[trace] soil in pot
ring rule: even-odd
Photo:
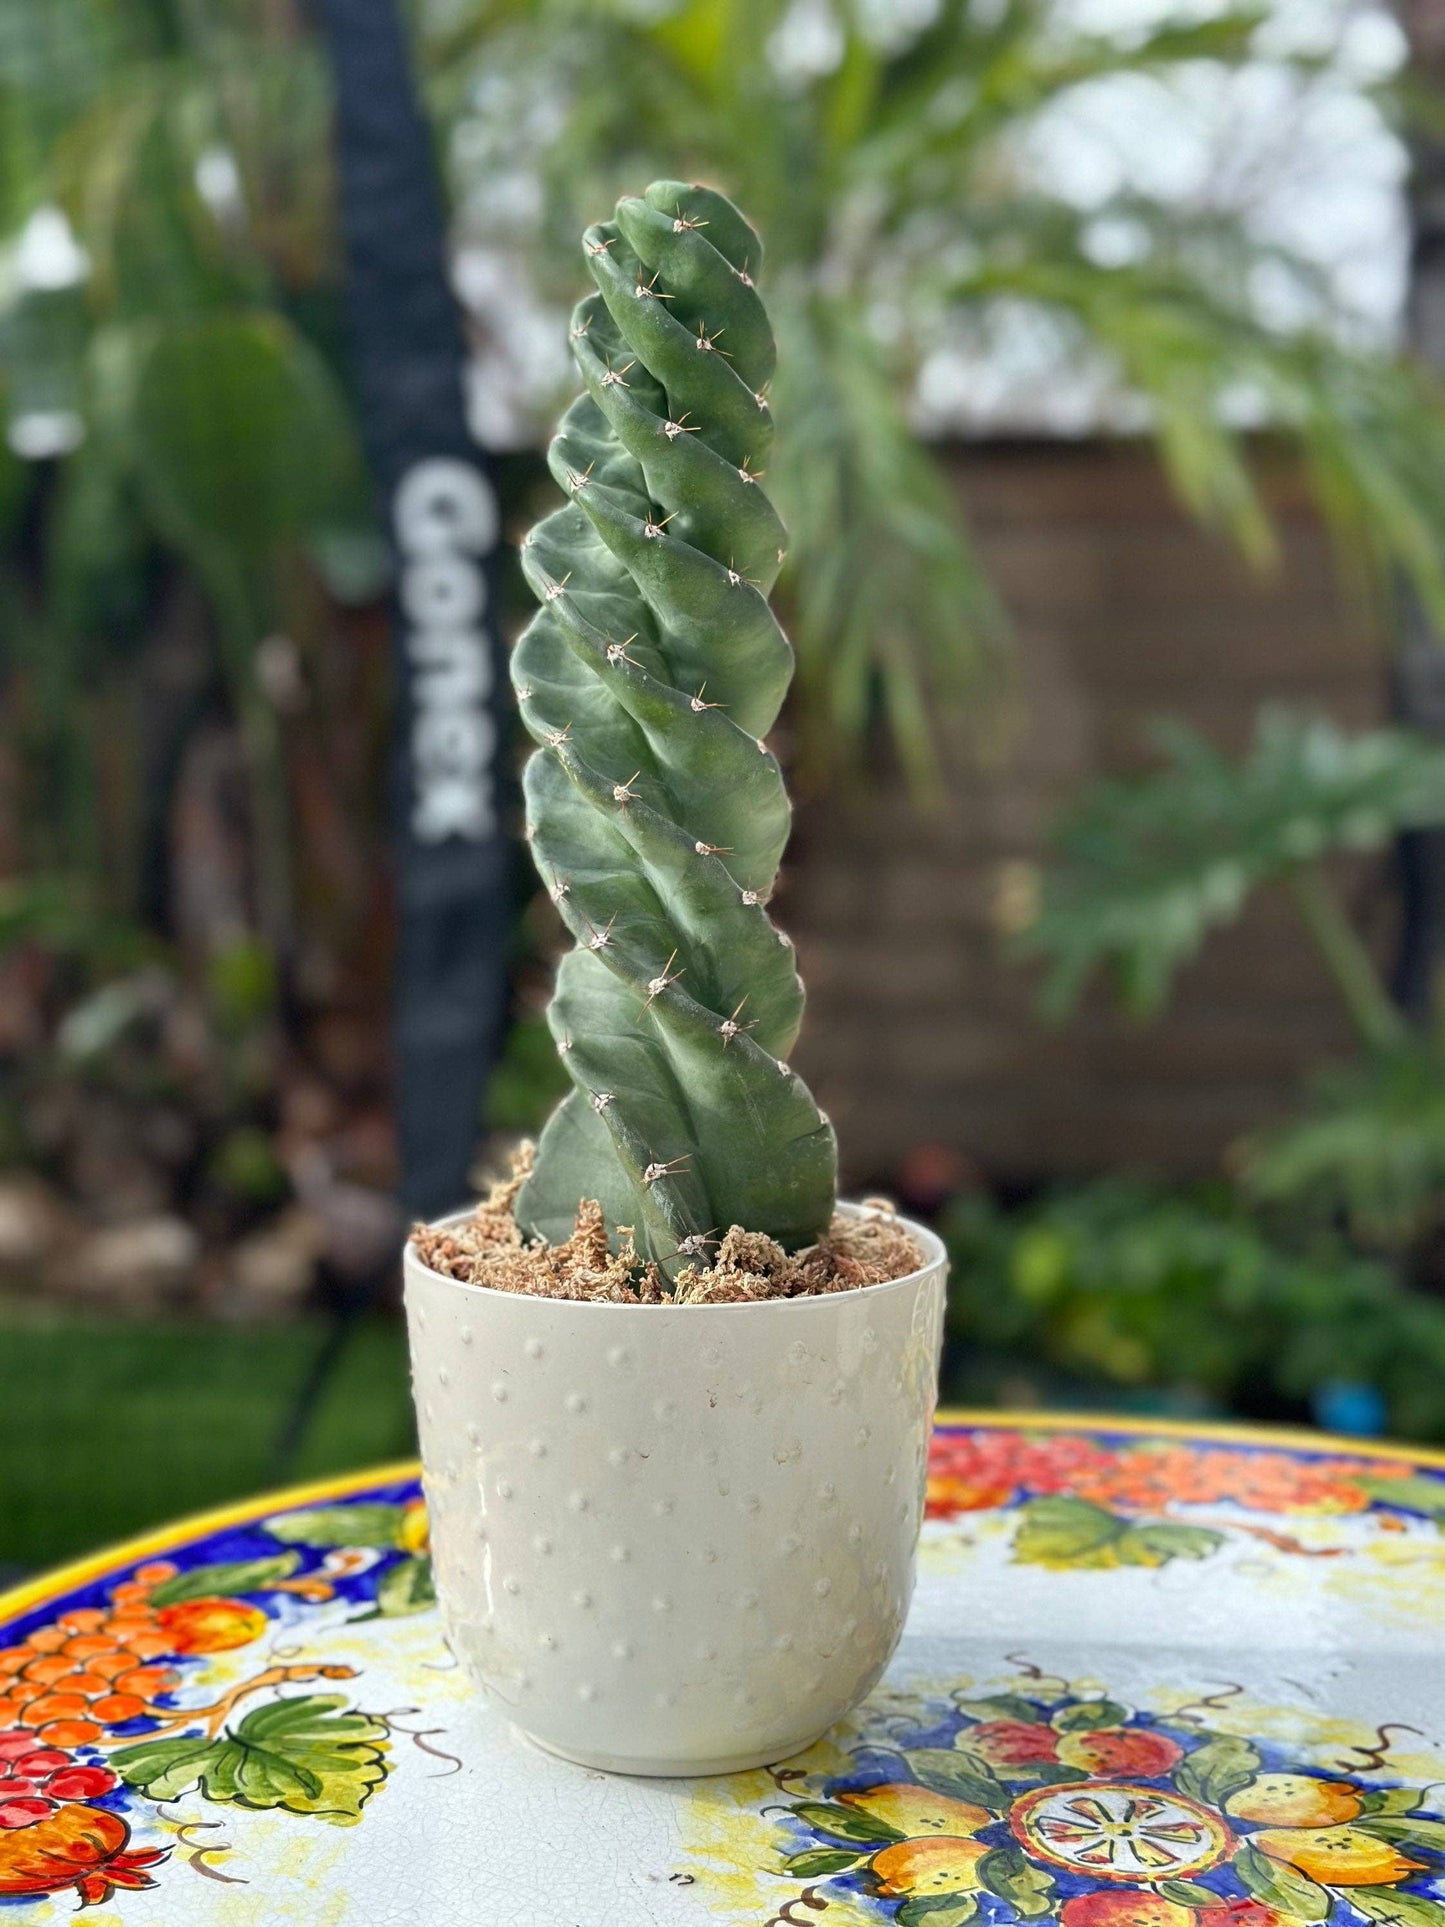
[[[517,1294],[617,1303],[703,1305],[816,1295],[850,1290],[907,1276],[927,1260],[887,1202],[868,1199],[859,1214],[836,1214],[826,1233],[814,1244],[791,1255],[764,1234],[734,1225],[709,1245],[708,1258],[685,1266],[671,1282],[655,1262],[640,1255],[625,1227],[618,1250],[611,1249],[600,1203],[582,1201],[571,1238],[556,1246],[528,1239],[516,1222],[512,1205],[531,1166],[533,1146],[522,1145],[507,1178],[495,1184],[469,1220],[438,1226],[417,1225],[411,1238],[418,1255],[429,1268],[461,1282]]]

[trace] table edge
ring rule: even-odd
[[[246,1524],[269,1515],[419,1476],[420,1462],[413,1458],[364,1467],[266,1491],[182,1517],[43,1572],[0,1593],[0,1626],[110,1572],[230,1526]],[[1003,1429],[1096,1432],[1191,1440],[1203,1443],[1240,1443],[1387,1461],[1445,1471],[1445,1450],[1401,1441],[1359,1440],[1309,1428],[1085,1413],[946,1407],[937,1410],[935,1424]]]

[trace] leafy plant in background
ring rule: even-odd
[[[438,0],[418,13],[431,21],[436,92],[451,121],[460,202],[555,286],[586,211],[628,179],[664,173],[708,180],[727,190],[769,238],[767,294],[782,352],[772,402],[783,432],[769,482],[792,536],[784,587],[799,655],[799,725],[814,768],[846,769],[880,709],[914,778],[926,783],[935,769],[940,699],[966,685],[980,698],[998,664],[999,610],[962,529],[951,477],[909,424],[914,376],[924,356],[1020,308],[1100,359],[1140,396],[1172,481],[1191,509],[1262,558],[1270,548],[1269,522],[1228,404],[1243,394],[1303,450],[1322,503],[1353,550],[1410,574],[1441,604],[1445,542],[1436,508],[1445,479],[1441,414],[1425,379],[1400,362],[1348,352],[1318,327],[1275,328],[1254,317],[1247,291],[1262,270],[1289,283],[1317,313],[1320,292],[1300,263],[1250,242],[1236,221],[1126,194],[1087,212],[1031,185],[1020,155],[1044,112],[1102,77],[1187,75],[1192,62],[1246,63],[1262,16],[1246,9],[1110,34],[1084,32],[1048,0],[879,8],[854,0],[524,0]],[[1090,234],[1112,217],[1140,241],[1129,262],[1102,262]],[[503,173],[511,221],[489,175]]]
[[[287,7],[171,8],[143,0],[60,0],[40,10],[9,0],[0,13],[0,137],[9,161],[0,213],[10,238],[0,306],[0,374],[8,447],[0,504],[0,665],[10,729],[30,751],[31,790],[19,799],[32,864],[86,874],[109,901],[137,891],[142,856],[119,841],[139,757],[101,789],[118,728],[138,728],[133,692],[140,646],[164,615],[167,562],[199,585],[209,609],[222,698],[243,740],[255,918],[271,943],[289,948],[297,916],[289,778],[280,711],[296,678],[294,647],[317,629],[318,610],[301,559],[337,593],[374,594],[380,557],[348,399],[333,369],[337,330],[325,70]]]
[[[344,605],[372,601],[386,577],[341,369],[328,80],[320,50],[287,0],[191,6],[161,0],[0,0],[0,764],[6,775],[3,864],[68,907],[70,929],[28,928],[0,916],[0,1131],[29,1178],[10,1176],[11,1274],[148,1304],[166,1251],[166,1291],[293,1308],[337,1239],[322,1231],[351,1179],[383,1186],[390,1155],[378,1104],[384,1074],[386,651],[384,624]],[[129,928],[144,958],[102,957],[74,925]],[[88,1268],[96,1219],[118,1231],[112,1272]],[[364,1215],[374,1200],[354,1186],[342,1209]]]
[[[1359,1040],[1359,1059],[1318,1076],[1299,1115],[1246,1137],[1229,1158],[1237,1184],[1192,1197],[1108,1184],[1059,1195],[1012,1225],[976,1208],[957,1219],[958,1236],[982,1239],[983,1279],[1009,1278],[995,1305],[984,1281],[968,1287],[965,1318],[992,1326],[1021,1351],[1026,1331],[1041,1335],[1053,1360],[1123,1383],[1191,1384],[1212,1398],[1297,1399],[1329,1382],[1365,1382],[1382,1393],[1398,1430],[1445,1430],[1445,1397],[1439,1393],[1445,1305],[1405,1286],[1433,1278],[1430,1242],[1445,1205],[1445,1030],[1415,1031],[1398,1010],[1344,905],[1333,860],[1387,850],[1399,830],[1445,823],[1445,752],[1399,729],[1347,734],[1325,720],[1267,711],[1245,756],[1229,758],[1177,723],[1155,732],[1164,763],[1145,776],[1094,783],[1059,825],[1038,914],[1020,939],[1023,951],[1046,960],[1045,1006],[1062,1017],[1098,973],[1110,974],[1125,1008],[1146,1017],[1163,1007],[1178,970],[1262,888],[1284,891],[1319,954]]]
[[[1143,777],[1106,780],[1091,785],[1057,824],[1041,908],[1021,939],[1022,951],[1048,960],[1045,1005],[1056,1017],[1067,1014],[1094,973],[1109,971],[1125,1008],[1144,1017],[1161,1009],[1177,969],[1194,955],[1210,930],[1236,920],[1251,892],[1268,883],[1284,887],[1324,963],[1364,1047],[1389,1050],[1405,1042],[1406,1026],[1347,916],[1324,864],[1333,855],[1384,851],[1400,830],[1445,822],[1445,752],[1402,730],[1380,730],[1348,735],[1328,720],[1272,709],[1261,713],[1250,752],[1231,759],[1181,722],[1160,723],[1152,734],[1163,764]]]
[[[1238,1148],[1237,1166],[1245,1185],[1264,1201],[1343,1214],[1361,1238],[1401,1248],[1434,1225],[1445,1200],[1445,1109],[1439,1098],[1445,1014],[1423,1035],[1412,1028],[1394,1004],[1367,947],[1351,922],[1327,863],[1345,854],[1380,854],[1401,830],[1445,823],[1445,751],[1401,730],[1345,734],[1329,721],[1275,711],[1262,714],[1250,753],[1230,759],[1178,723],[1155,732],[1165,765],[1147,776],[1097,783],[1060,824],[1039,914],[1020,940],[1024,951],[1047,959],[1046,1008],[1064,1015],[1096,972],[1110,972],[1126,1008],[1145,1016],[1162,1007],[1178,968],[1195,954],[1210,930],[1235,920],[1253,891],[1270,885],[1286,892],[1333,983],[1362,1048],[1359,1063],[1320,1078],[1305,1116],[1250,1138]]]
[[[917,780],[933,774],[940,695],[985,687],[998,663],[999,609],[969,549],[948,475],[910,430],[908,396],[923,354],[1022,305],[1095,352],[1149,403],[1153,429],[1183,498],[1262,556],[1269,522],[1222,401],[1242,393],[1303,448],[1340,531],[1445,606],[1445,546],[1434,510],[1445,482],[1445,436],[1433,397],[1403,364],[1348,352],[1317,329],[1276,330],[1252,317],[1247,290],[1261,266],[1319,300],[1311,275],[1231,222],[1132,196],[1085,213],[1030,186],[1018,154],[1041,113],[1101,77],[1186,73],[1191,63],[1247,61],[1260,17],[1249,11],[1110,35],[1078,31],[1041,0],[983,9],[948,0],[933,12],[773,0],[686,0],[643,9],[591,0],[427,0],[412,10],[461,195],[497,206],[521,184],[529,213],[514,223],[545,275],[569,274],[573,233],[624,176],[701,171],[733,193],[772,237],[769,295],[786,353],[775,406],[788,431],[771,484],[793,533],[787,578],[800,661],[800,723],[814,768],[847,768],[879,707]],[[291,0],[176,9],[152,0],[4,0],[0,38],[0,136],[12,161],[0,210],[12,239],[0,334],[13,446],[59,458],[45,507],[44,568],[5,642],[62,742],[80,706],[73,699],[145,620],[156,547],[196,573],[214,607],[229,698],[247,737],[261,900],[281,920],[289,880],[267,677],[284,680],[285,657],[262,647],[283,611],[293,637],[305,625],[291,561],[302,550],[347,594],[375,588],[377,563],[346,401],[333,375],[337,330],[325,63]],[[1126,265],[1097,260],[1090,223],[1122,217],[1141,244]],[[0,501],[17,511],[35,498],[13,460],[0,477]]]
[[[1404,1252],[1438,1230],[1445,1201],[1445,1059],[1438,1039],[1422,1039],[1418,1047],[1322,1072],[1316,1079],[1299,1116],[1274,1128],[1253,1133],[1240,1148],[1240,1165],[1252,1196],[1263,1202],[1308,1210],[1325,1218],[1342,1214],[1360,1244]]]
[[[1041,1366],[1051,1377],[1044,1389],[1056,1395],[1163,1398],[1186,1410],[1223,1408],[1270,1417],[1308,1414],[1322,1387],[1364,1384],[1378,1389],[1395,1432],[1414,1437],[1445,1436],[1445,1304],[1408,1288],[1392,1265],[1354,1251],[1337,1231],[1321,1227],[1290,1241],[1261,1223],[1245,1199],[1223,1184],[1178,1193],[1140,1179],[1112,1179],[1061,1190],[1013,1213],[980,1198],[952,1205],[942,1224],[954,1263],[948,1317],[960,1360],[989,1356],[989,1378],[958,1387],[972,1396],[994,1396],[1006,1380],[1037,1383]]]

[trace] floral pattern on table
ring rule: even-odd
[[[260,1873],[268,1826],[313,1838],[366,1823],[378,1803],[421,1796],[388,1789],[405,1734],[422,1776],[463,1772],[463,1760],[433,1742],[467,1698],[440,1643],[420,1482],[409,1466],[259,1500],[164,1532],[0,1600],[0,1919],[56,1918],[43,1904],[147,1906],[164,1887],[187,1923],[221,1903]],[[985,1690],[879,1691],[840,1740],[787,1767],[722,1783],[739,1804],[728,1857],[739,1876],[780,1893],[773,1912],[790,1927],[823,1911],[888,1927],[993,1927],[1056,1916],[1068,1927],[1360,1927],[1445,1927],[1445,1821],[1437,1799],[1366,1750],[1334,1771],[1253,1730],[1210,1731],[1204,1712],[1130,1705],[1121,1691],[1036,1677]],[[1335,1524],[1354,1535],[1322,1550],[1368,1578],[1367,1544],[1432,1548],[1445,1518],[1445,1470],[1409,1453],[1137,1432],[1107,1423],[944,1421],[932,1441],[927,1539],[967,1563],[975,1530],[986,1533],[990,1560],[1087,1576],[1061,1583],[1128,1588],[1140,1569],[1211,1557],[1231,1539],[1253,1538],[1276,1568],[1305,1568]],[[706,1855],[668,1876],[707,1892]],[[388,1660],[405,1649],[405,1689]]]
[[[206,1802],[254,1810],[279,1809],[335,1825],[353,1824],[388,1776],[391,1729],[387,1715],[366,1712],[328,1685],[356,1679],[355,1667],[323,1662],[247,1661],[264,1640],[339,1602],[346,1621],[412,1615],[434,1605],[424,1501],[410,1478],[390,1492],[271,1515],[199,1540],[172,1557],[142,1560],[99,1585],[76,1589],[56,1611],[33,1613],[5,1628],[0,1657],[0,1900],[75,1891],[82,1906],[104,1902],[119,1889],[151,1887],[174,1848],[142,1839],[147,1819],[164,1804],[195,1788]],[[212,1678],[221,1659],[244,1662],[223,1690]]]
[[[1007,1510],[1017,1516],[1012,1548],[1015,1561],[1059,1569],[1163,1565],[1175,1559],[1206,1559],[1234,1536],[1249,1535],[1282,1553],[1305,1554],[1311,1550],[1289,1529],[1293,1520],[1371,1516],[1382,1531],[1399,1530],[1408,1519],[1427,1519],[1445,1534],[1445,1473],[1407,1458],[1352,1456],[1329,1450],[1283,1450],[1273,1444],[1246,1445],[1112,1434],[1105,1425],[1087,1432],[1042,1425],[1036,1430],[1000,1426],[939,1426],[932,1442],[926,1511],[932,1520],[956,1520],[971,1512]]]
[[[1436,1803],[1441,1788],[1322,1767],[1275,1742],[1211,1730],[1197,1711],[1152,1715],[1099,1692],[1040,1677],[991,1694],[963,1688],[865,1726],[849,1746],[846,1770],[821,1776],[783,1767],[771,1777],[788,1798],[767,1808],[778,1830],[776,1872],[798,1892],[780,1904],[774,1921],[810,1919],[844,1896],[868,1906],[881,1927],[943,1927],[1059,1920],[1063,1927],[1295,1927],[1296,1922],[1377,1923],[1379,1927],[1445,1927],[1445,1819]]]

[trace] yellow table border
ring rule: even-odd
[[[375,1486],[417,1478],[421,1466],[411,1459],[350,1471],[253,1496],[190,1515],[57,1567],[0,1594],[0,1622],[11,1620],[122,1567],[181,1546],[224,1528]],[[1424,1467],[1445,1472],[1445,1450],[1394,1442],[1356,1440],[1306,1428],[1080,1413],[943,1407],[936,1413],[936,1424],[1004,1429],[1091,1432],[1183,1439],[1203,1443],[1259,1445],[1396,1462],[1407,1468]]]

